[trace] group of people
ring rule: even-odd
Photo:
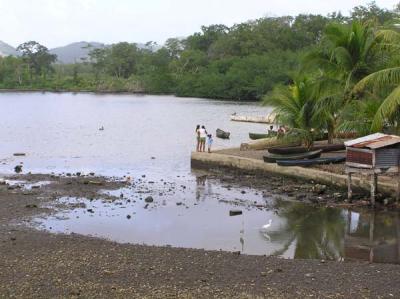
[[[197,152],[205,152],[205,147],[207,143],[208,153],[211,153],[211,148],[213,141],[212,134],[208,134],[208,133],[204,125],[203,126],[197,125],[196,128],[195,132],[196,136],[197,146],[196,148]]]

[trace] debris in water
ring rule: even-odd
[[[154,200],[152,196],[149,196],[145,198],[145,202],[148,203],[152,203]]]
[[[229,213],[230,216],[236,216],[241,215],[243,214],[242,210],[230,210]]]

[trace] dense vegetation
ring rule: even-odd
[[[389,10],[381,9],[373,2],[368,5],[355,7],[348,18],[337,12],[327,16],[315,15],[304,15],[280,17],[267,17],[231,26],[215,25],[205,27],[185,39],[171,38],[158,51],[153,51],[150,42],[147,49],[139,48],[134,44],[123,42],[104,48],[92,49],[88,59],[76,64],[55,64],[56,57],[48,52],[47,48],[35,42],[28,42],[17,47],[23,56],[0,58],[0,88],[23,89],[110,91],[119,91],[172,94],[187,96],[242,100],[259,100],[263,98],[265,103],[276,107],[277,116],[280,122],[287,125],[303,137],[307,144],[311,144],[316,131],[327,130],[331,141],[339,131],[361,134],[384,129],[399,132],[400,100],[400,37],[398,26],[399,9]]]

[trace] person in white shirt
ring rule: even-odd
[[[199,131],[200,143],[200,151],[203,152],[205,151],[205,146],[207,134],[207,132],[204,125],[199,129],[198,133]]]
[[[200,129],[200,125],[197,125],[196,128],[195,132],[196,136],[196,143],[197,141],[196,147],[196,151],[199,152],[200,152],[200,135],[199,131]]]

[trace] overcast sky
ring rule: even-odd
[[[112,43],[121,41],[138,42],[155,41],[162,44],[168,37],[182,37],[199,30],[201,25],[220,24],[231,25],[252,19],[268,16],[295,15],[301,13],[319,13],[325,15],[330,12],[337,11],[347,14],[352,7],[370,2],[370,1],[335,0],[207,0],[0,0],[0,39],[14,46],[29,40],[35,40],[50,48],[60,46],[77,41],[97,41],[107,43]],[[382,7],[392,8],[400,1],[382,0],[377,0],[377,4]]]

